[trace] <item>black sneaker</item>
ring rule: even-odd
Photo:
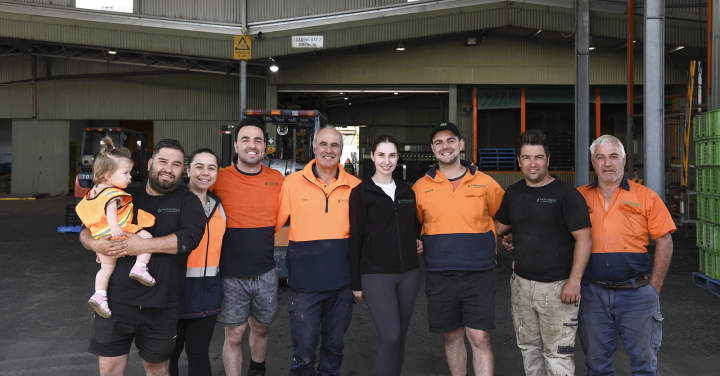
[[[253,370],[249,365],[247,373],[248,376],[265,376],[266,372],[265,370]]]

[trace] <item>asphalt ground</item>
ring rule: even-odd
[[[57,225],[64,225],[65,205],[74,202],[73,197],[53,197],[32,201],[0,201],[0,348],[0,375],[97,375],[97,358],[86,352],[93,312],[87,301],[93,291],[93,281],[98,268],[93,254],[80,246],[76,234],[57,234]],[[659,354],[659,367],[661,375],[720,375],[720,299],[691,283],[691,272],[698,270],[698,254],[692,230],[689,239],[684,239],[682,231],[678,231],[672,265],[661,294],[663,321],[663,344]],[[425,287],[422,283],[407,339],[404,375],[449,375],[442,336],[430,333],[427,328]],[[516,346],[510,311],[509,281],[511,257],[503,250],[499,250],[497,268],[496,328],[491,335],[496,365],[496,375],[523,375],[521,352]],[[372,320],[364,302],[354,305],[353,321],[345,337],[346,346],[342,375],[373,375],[378,339]],[[267,359],[268,375],[287,375],[292,351],[286,302],[288,288],[280,286],[278,312],[270,330],[270,343]],[[224,375],[222,356],[223,328],[216,327],[210,353],[214,375]],[[614,359],[618,375],[629,375],[630,363],[621,344]],[[137,351],[133,346],[126,375],[144,375]],[[576,349],[577,375],[585,374],[584,358],[578,342]],[[181,374],[186,374],[187,362],[183,356],[181,360]],[[245,363],[249,362],[249,350],[245,344]]]

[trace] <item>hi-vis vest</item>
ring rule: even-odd
[[[226,217],[219,198],[208,191],[208,196],[213,198],[217,202],[210,215],[206,219],[206,223],[204,235],[197,248],[191,252],[188,258],[186,276],[179,309],[180,318],[186,319],[212,316],[220,313],[223,291],[221,280],[219,273],[222,242],[226,226]]]
[[[110,187],[103,189],[95,198],[90,198],[91,189],[76,207],[76,212],[83,223],[91,232],[93,237],[96,239],[112,234],[107,220],[106,211],[107,204],[114,199],[119,199],[123,201],[118,205],[117,216],[118,223],[125,232],[136,233],[144,228],[153,227],[155,218],[152,215],[142,210],[138,210],[138,225],[132,224],[133,212],[132,196],[121,189],[114,187]]]

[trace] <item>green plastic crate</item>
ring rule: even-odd
[[[720,264],[719,260],[720,256],[720,253],[711,251],[712,250],[706,250],[705,256],[706,262],[705,266],[706,270],[705,274],[709,277],[715,279],[720,279]]]
[[[707,196],[703,194],[699,194],[697,198],[697,218],[703,221],[708,221],[708,200]]]
[[[706,259],[706,255],[707,251],[705,249],[701,248],[699,250],[699,272],[707,275],[706,271],[707,271],[706,263],[707,263]]]
[[[708,149],[708,145],[707,141],[701,141],[696,142],[696,165],[701,166],[706,166],[709,164]]]
[[[706,146],[707,148],[707,165],[714,166],[720,166],[720,141],[716,140],[717,139],[707,140]]]
[[[720,194],[720,168],[715,167],[708,169],[707,168],[703,177],[704,181],[704,188],[706,193],[713,194],[717,195]]]
[[[720,111],[712,111],[704,114],[703,119],[706,124],[704,128],[705,128],[705,133],[706,137],[716,137],[720,136]]]
[[[693,124],[695,128],[694,136],[696,141],[707,137],[707,113],[703,113],[696,115],[693,120]]]

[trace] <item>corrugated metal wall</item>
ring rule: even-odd
[[[14,56],[0,57],[0,83],[14,82],[21,81],[26,81],[31,79],[31,57],[24,55],[12,55]],[[45,78],[47,73],[46,64],[47,59],[42,57],[36,57],[36,70],[37,78]]]
[[[37,78],[42,79],[47,78],[48,71],[47,66],[50,65],[50,73],[51,77],[57,77],[77,75],[96,74],[123,73],[143,72],[156,71],[168,72],[168,70],[138,66],[123,65],[93,62],[61,58],[55,58],[37,57]],[[31,60],[29,56],[21,55],[16,55],[7,57],[0,57],[0,83],[26,81],[31,79]]]
[[[240,23],[240,0],[142,0],[140,3],[140,14],[155,16],[200,20],[227,23]],[[265,0],[258,0],[262,2]]]
[[[408,0],[345,0],[341,1],[333,0],[249,0],[247,6],[248,22],[255,22],[309,16],[317,16],[329,13],[343,12],[394,4],[406,4]],[[229,23],[239,23],[241,18],[240,0],[141,0],[140,5],[140,14],[147,15]]]
[[[42,4],[60,6],[74,7],[75,5],[75,0],[13,0],[15,1],[31,3],[38,4]]]
[[[155,142],[159,141],[166,138],[171,138],[180,141],[188,156],[195,150],[202,148],[211,148],[220,158],[222,155],[221,151],[222,141],[220,126],[230,124],[236,124],[238,120],[226,120],[224,121],[155,121],[153,124],[153,134]]]
[[[408,0],[345,0],[341,1],[335,0],[248,0],[248,22],[254,22],[270,20],[308,16],[320,15],[329,13],[342,12],[395,4],[407,4]]]
[[[114,78],[73,79],[42,81],[38,82],[38,118],[46,119],[171,120],[218,120],[239,118],[239,90],[238,77],[207,74],[176,74],[178,75],[137,76]],[[265,83],[263,79],[250,78],[248,84],[248,106],[263,107],[265,100]],[[5,87],[0,87],[0,94],[4,91]]]
[[[680,12],[701,14],[706,15],[707,13],[707,0],[665,0],[665,6],[667,7],[667,11],[672,12]],[[684,5],[688,5],[690,7],[681,7]]]
[[[0,37],[13,38],[83,45],[109,47],[124,49],[188,55],[232,59],[232,35],[221,35],[205,33],[195,33],[180,36],[161,33],[162,29],[153,29],[149,32],[139,28],[134,31],[122,30],[117,25],[87,24],[93,26],[86,26],[65,20],[37,17],[24,17],[19,19],[0,13]]]
[[[30,83],[20,83],[14,84],[0,85],[0,118],[12,119],[29,118],[31,117],[31,87]]]
[[[13,170],[11,194],[46,193],[53,195],[66,194],[69,190],[69,121],[63,120],[15,120],[12,124],[12,152]]]
[[[574,65],[574,51],[570,44],[539,40],[529,42],[524,39],[495,35],[490,37],[478,47],[464,47],[461,37],[406,45],[406,50],[400,53],[390,46],[386,49],[375,49],[371,51],[324,57],[285,67],[269,77],[272,84],[483,84],[573,85],[575,80]],[[624,85],[626,81],[626,59],[624,53],[605,48],[599,48],[590,55],[590,85]],[[689,59],[682,56],[672,56],[673,64],[666,64],[666,84],[683,83]],[[636,51],[636,84],[643,84],[642,56]]]
[[[499,8],[428,16],[424,18],[400,20],[390,18],[374,20],[375,24],[350,27],[342,24],[325,27],[332,30],[298,30],[292,33],[296,35],[310,33],[324,36],[325,49],[329,49],[386,42],[407,39],[501,27],[508,25],[569,33],[573,31],[575,22],[573,13],[558,13],[529,9],[525,9],[520,12],[510,12],[502,3],[498,3]],[[48,18],[17,19],[5,16],[0,21],[0,36],[5,37],[136,50],[232,59],[231,36],[211,34],[167,35],[156,29],[152,32],[119,30],[118,26],[86,26],[75,24],[71,25]],[[704,25],[685,23],[678,25],[668,22],[666,26],[666,43],[704,48]],[[266,39],[253,45],[253,58],[294,54],[309,51],[291,48],[290,33],[279,37],[268,35]],[[590,34],[623,39],[627,36],[627,21],[622,19],[590,17]],[[283,2],[292,3],[291,7],[301,9],[307,1],[272,0],[258,3],[277,14],[278,10],[266,4]],[[330,7],[334,4],[356,4],[373,2],[368,0],[318,2]],[[642,20],[637,20],[636,25],[636,38],[641,41],[643,37]]]
[[[50,61],[52,77],[93,74],[125,73],[159,71],[157,72],[169,72],[165,69],[160,69],[141,66],[136,66],[113,64],[76,60],[71,59],[57,58]]]

